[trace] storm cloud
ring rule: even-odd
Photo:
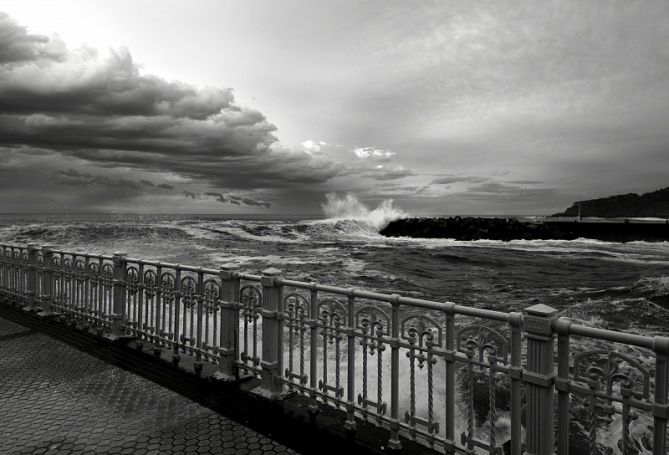
[[[322,184],[336,175],[343,167],[330,161],[313,157],[302,151],[276,147],[275,128],[260,111],[236,105],[231,89],[198,88],[179,82],[169,82],[156,76],[142,74],[127,49],[121,49],[101,57],[95,50],[85,47],[69,50],[62,44],[44,36],[31,34],[3,13],[0,20],[0,146],[20,150],[38,150],[76,159],[105,168],[121,168],[170,173],[204,186],[250,191],[265,188],[280,190]],[[72,186],[125,184],[131,188],[144,189],[155,186],[152,181],[108,180],[71,169],[58,172],[59,183]],[[230,200],[254,207],[270,207],[270,203],[246,196]],[[172,189],[175,185],[163,184],[157,188]],[[222,195],[220,202],[229,202]]]

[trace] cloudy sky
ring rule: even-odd
[[[318,213],[327,193],[352,194],[372,207],[389,198],[410,214],[544,214],[559,211],[577,200],[620,193],[649,191],[669,186],[669,1],[419,1],[287,0],[277,1],[91,0],[3,1],[0,15],[0,212]]]

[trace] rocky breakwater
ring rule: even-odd
[[[507,241],[514,240],[573,240],[579,238],[587,238],[608,241],[626,242],[631,241],[669,241],[669,224],[662,222],[654,223],[614,222],[607,221],[595,222],[561,221],[527,222],[512,218],[493,218],[459,217],[445,218],[406,218],[393,221],[381,231],[381,235],[393,237],[438,238],[449,238],[466,241],[486,239]]]

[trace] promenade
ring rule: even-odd
[[[0,317],[0,438],[0,454],[138,454],[295,454],[292,450],[167,388],[35,330]]]

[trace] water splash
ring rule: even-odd
[[[328,193],[326,196],[326,202],[320,205],[327,217],[333,220],[357,220],[362,221],[371,226],[377,231],[379,231],[388,225],[391,221],[408,216],[404,211],[399,208],[393,207],[393,199],[384,199],[375,209],[371,210],[359,201],[356,196],[350,193],[341,198],[338,197],[336,193]]]

